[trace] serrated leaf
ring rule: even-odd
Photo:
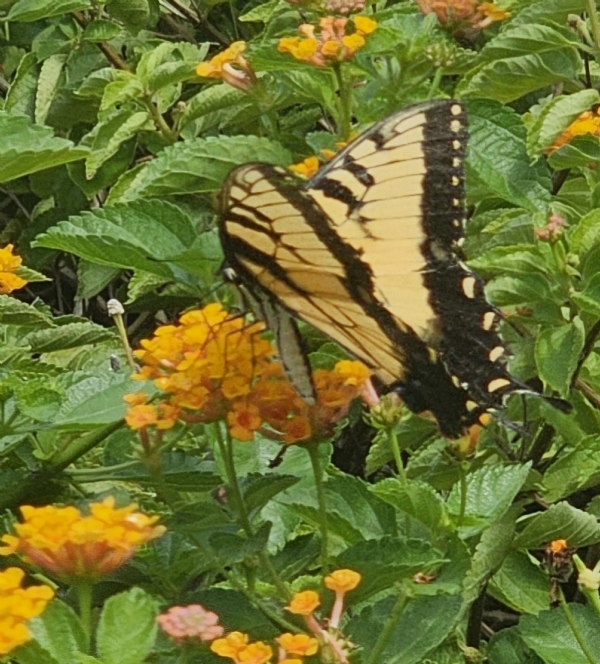
[[[45,121],[52,102],[57,92],[59,82],[67,56],[63,54],[56,54],[46,59],[42,64],[39,77],[36,98],[35,122],[39,125],[43,125]]]
[[[560,147],[549,155],[548,162],[553,169],[560,170],[577,167],[586,168],[595,162],[600,162],[600,140],[594,136],[589,135],[585,136],[576,136],[571,142]]]
[[[586,10],[586,0],[538,0],[530,4],[528,2],[526,7],[516,14],[512,20],[512,25],[525,24],[531,24],[539,21],[544,22],[548,22],[552,21],[558,24],[565,24],[569,14],[580,14]]]
[[[577,317],[572,322],[556,327],[543,329],[538,333],[535,344],[535,361],[539,376],[547,385],[559,392],[560,396],[566,396],[569,392],[571,380],[578,363],[585,341],[585,331],[581,318]]]
[[[269,0],[268,2],[264,2],[239,16],[239,20],[243,22],[266,22],[280,9],[289,9],[288,5],[280,0]]]
[[[486,100],[465,100],[469,115],[471,140],[469,146],[469,155],[466,163],[468,176],[478,183],[482,183],[489,191],[503,199],[532,212],[540,210],[545,212],[550,202],[550,183],[549,172],[546,166],[539,161],[533,168],[526,151],[526,132],[521,119],[513,110],[497,102]]]
[[[108,41],[117,37],[122,33],[122,27],[112,21],[101,19],[96,19],[87,24],[84,30],[82,37],[85,41],[98,42]]]
[[[520,636],[517,626],[507,629],[503,629],[495,633],[490,641],[488,654],[489,658],[489,664],[543,664],[543,661],[534,652],[529,649]]]
[[[49,313],[41,311],[30,305],[21,302],[8,295],[0,295],[0,324],[5,325],[16,325],[26,327],[36,327],[43,329],[53,327],[54,323]]]
[[[488,584],[488,589],[491,595],[497,600],[508,606],[517,612],[535,615],[548,607],[550,588],[550,581],[547,573],[543,572],[531,559],[527,554],[521,551],[513,551],[506,558],[501,567]]]
[[[474,72],[460,83],[457,89],[461,96],[483,97],[497,100],[506,103],[517,99],[530,92],[561,82],[567,82],[577,77],[582,65],[581,58],[578,51],[579,43],[573,34],[565,28],[540,24],[529,24],[510,27],[488,42],[479,53],[478,60],[481,64],[473,70]]]
[[[68,163],[85,157],[88,153],[87,148],[75,147],[71,141],[54,136],[50,128],[32,124],[28,118],[21,116],[12,116],[4,111],[0,111],[0,134],[3,138],[0,147],[0,182],[5,182],[55,166]]]
[[[249,513],[258,512],[274,497],[299,481],[297,477],[270,474],[266,476],[250,476],[245,478],[241,488],[246,506]]]
[[[33,52],[28,52],[21,58],[4,103],[4,110],[13,113],[15,117],[21,115],[33,118],[35,111],[35,96],[37,92],[37,83],[39,71],[39,67],[37,54]]]
[[[107,13],[112,17],[123,22],[125,26],[133,35],[137,35],[140,30],[146,27],[150,19],[151,14],[148,0],[113,0],[105,6]]]
[[[571,299],[584,312],[589,313],[595,316],[600,316],[600,274],[594,274],[591,278],[585,285],[585,287],[583,291],[573,293]]]
[[[112,82],[119,80],[128,75],[128,73],[117,70],[111,67],[104,67],[93,72],[86,77],[81,85],[76,91],[75,95],[85,98],[101,98],[107,85]]]
[[[552,300],[552,295],[547,277],[537,274],[528,274],[518,278],[512,277],[497,277],[486,286],[486,291],[491,301],[497,306],[524,305],[532,304],[547,300]]]
[[[543,489],[539,494],[548,502],[553,503],[581,489],[598,484],[600,480],[600,441],[598,435],[590,435],[579,441],[573,450],[563,451],[554,463],[544,472]]]
[[[220,532],[216,532],[210,536],[209,540],[211,548],[215,556],[219,560],[221,565],[227,566],[241,562],[264,551],[268,543],[271,526],[271,522],[265,522],[261,526],[251,537],[241,536],[234,533]]]
[[[113,107],[121,105],[128,101],[133,100],[140,99],[144,96],[145,92],[142,82],[133,74],[125,71],[125,76],[122,75],[119,79],[108,83],[104,88],[100,110],[105,111]]]
[[[397,509],[406,513],[432,531],[436,532],[443,527],[447,519],[445,504],[437,492],[428,484],[414,480],[407,484],[401,483],[396,479],[384,479],[373,486],[374,493]]]
[[[109,159],[116,154],[123,143],[136,136],[140,131],[153,129],[152,119],[147,111],[132,112],[125,110],[117,113],[105,121],[101,122],[95,127],[91,153],[86,160],[86,177],[89,181],[94,177],[101,166]]]
[[[427,654],[445,640],[461,619],[462,599],[458,596],[439,596],[419,598],[410,602],[393,628],[386,645],[378,661],[388,664],[422,664]],[[387,624],[392,613],[397,597],[389,597],[369,607],[351,619],[345,629],[345,634],[366,653],[371,652],[381,632],[381,626]]]
[[[535,246],[522,246],[514,244],[510,246],[498,246],[482,253],[469,261],[469,266],[478,271],[508,275],[526,275],[536,271],[547,275],[546,265],[543,257]]]
[[[497,463],[484,465],[468,475],[466,479],[467,487],[464,525],[461,529],[462,536],[467,537],[476,534],[485,528],[486,524],[500,519],[509,508],[517,494],[521,489],[529,473],[530,464],[514,465]],[[454,515],[459,515],[461,507],[461,490],[458,482],[453,487],[447,502],[447,510]]]
[[[252,105],[246,94],[227,84],[223,83],[205,88],[187,101],[186,107],[180,118],[180,127],[182,128],[194,121],[202,117],[228,109],[235,107],[245,108]]]
[[[54,599],[40,616],[28,621],[28,627],[37,644],[46,654],[51,656],[55,662],[62,664],[78,664],[78,653],[86,650],[86,640],[83,628],[79,619],[73,610],[67,605],[58,599]],[[18,660],[20,664],[46,664],[45,659],[33,659],[38,654],[34,647],[31,659],[26,645],[19,653]]]
[[[581,218],[571,233],[570,242],[570,249],[581,257],[588,253],[593,248],[600,243],[600,210],[594,209]]]
[[[222,136],[197,139],[177,143],[165,149],[136,176],[126,194],[127,199],[142,197],[162,197],[168,195],[207,192],[213,192],[220,189],[226,176],[234,166],[251,161],[257,161],[283,165],[291,163],[290,153],[279,144],[264,138],[253,136]]]
[[[84,300],[89,299],[96,295],[102,290],[120,274],[121,270],[110,266],[103,266],[80,259],[77,268],[77,289],[76,300]]]
[[[561,502],[551,506],[547,511],[534,515],[527,519],[527,523],[515,540],[514,544],[515,548],[539,548],[546,543],[558,539],[566,539],[570,546],[583,547],[600,541],[600,526],[595,517],[564,502]]]
[[[403,579],[410,580],[417,572],[432,573],[446,561],[444,555],[429,543],[422,540],[392,537],[388,536],[380,539],[360,542],[348,548],[336,558],[336,568],[348,568],[360,573],[362,577],[360,584],[346,600],[352,604],[361,603]],[[431,583],[432,591],[436,592],[435,583]]]
[[[471,562],[471,567],[464,580],[463,587],[463,599],[469,605],[478,598],[490,578],[499,568],[510,550],[515,530],[515,514],[511,511],[484,531],[475,549]]]
[[[547,664],[590,664],[590,660],[583,651],[563,611],[547,610],[535,616],[522,616],[519,625],[519,634],[528,646],[534,650],[543,660]],[[600,653],[600,631],[598,627],[598,617],[590,607],[579,604],[571,603],[569,609],[580,636],[590,653]]]
[[[90,0],[18,0],[11,8],[6,19],[7,21],[30,22],[61,15],[74,11],[89,10],[93,8]]]
[[[141,664],[150,652],[154,643],[157,629],[156,616],[158,612],[158,606],[156,600],[139,588],[133,588],[127,592],[114,595],[107,600],[102,611],[97,631],[97,649],[103,664]]]
[[[104,328],[91,322],[84,322],[65,325],[47,330],[36,331],[29,334],[22,341],[31,347],[31,352],[38,353],[46,353],[116,339],[116,333],[112,330]]]
[[[35,246],[64,250],[96,263],[120,268],[141,270],[172,280],[173,271],[168,262],[182,254],[194,243],[197,233],[190,219],[177,207],[164,201],[138,201],[130,203],[119,203],[84,213],[54,227],[36,239]]]

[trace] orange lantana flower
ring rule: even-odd
[[[292,613],[306,616],[312,614],[316,608],[320,605],[320,600],[318,594],[314,591],[308,590],[295,594],[286,609]]]
[[[24,287],[29,282],[14,273],[21,266],[22,258],[12,253],[14,248],[12,244],[8,244],[4,248],[0,249],[0,294],[7,294],[13,291]]]
[[[246,49],[246,43],[243,41],[238,41],[233,43],[224,51],[216,55],[208,62],[203,62],[197,65],[196,70],[196,74],[201,77],[222,79],[227,83],[244,92],[248,92],[256,81],[256,77],[255,73],[247,61],[242,55]]]
[[[301,633],[299,634],[285,633],[277,638],[277,643],[284,649],[287,654],[292,654],[306,656],[314,655],[318,651],[319,645],[317,639]]]
[[[551,146],[546,150],[546,154],[550,153],[564,145],[571,142],[575,137],[588,134],[595,136],[600,136],[600,105],[596,105],[591,109],[583,112],[556,138]]]
[[[16,535],[4,535],[1,540],[5,546],[0,550],[1,555],[19,554],[28,562],[38,565],[62,579],[73,581],[94,581],[118,568],[133,556],[136,549],[147,542],[164,534],[165,526],[155,525],[159,517],[151,517],[136,511],[137,506],[132,504],[122,508],[115,508],[114,498],[109,497],[101,502],[90,504],[90,514],[84,515],[76,507],[40,507],[24,506],[20,508],[24,521],[15,525]]]

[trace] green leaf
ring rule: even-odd
[[[193,244],[197,234],[191,221],[180,208],[164,201],[137,201],[129,204],[120,203],[86,212],[52,228],[36,239],[35,246],[64,250],[96,263],[120,268],[140,270],[172,279],[174,273],[168,262],[185,252]]]
[[[116,154],[123,143],[136,136],[140,131],[153,129],[153,124],[148,111],[140,111],[133,113],[128,110],[118,112],[105,121],[100,122],[95,126],[91,136],[93,140],[91,153],[86,160],[86,177],[89,181],[94,177],[101,166],[109,159]]]
[[[391,478],[382,480],[373,486],[373,492],[383,500],[399,510],[404,512],[433,532],[438,533],[440,528],[443,528],[447,521],[445,505],[438,493],[428,484],[414,480],[407,484]]]
[[[35,120],[36,124],[40,125],[44,124],[53,100],[57,92],[58,86],[67,56],[63,54],[56,54],[46,59],[42,64],[38,81],[36,100]]]
[[[262,3],[239,16],[239,20],[243,22],[268,22],[271,18],[278,10],[289,9],[289,5],[281,0],[270,0]]]
[[[543,489],[540,493],[544,500],[552,503],[572,494],[581,489],[597,485],[600,481],[600,438],[596,435],[590,435],[579,441],[575,448],[567,451],[563,450],[554,463],[544,472]]]
[[[21,302],[8,295],[0,295],[0,324],[5,325],[16,325],[26,327],[36,327],[42,329],[49,328],[54,325],[49,312],[41,311],[30,305]]]
[[[28,621],[28,627],[38,646],[43,650],[45,655],[50,655],[53,659],[48,661],[53,661],[63,664],[78,664],[79,660],[78,655],[86,649],[86,640],[83,628],[78,617],[70,607],[58,599],[54,599],[40,616]],[[44,659],[34,659],[38,652],[35,647],[31,653],[26,645],[18,652],[18,660],[20,664],[46,664]]]
[[[545,212],[550,202],[550,181],[548,169],[543,163],[539,162],[532,167],[526,151],[526,131],[518,114],[511,109],[499,103],[486,100],[467,100],[466,105],[469,113],[471,137],[467,162],[467,175],[497,196],[518,206],[533,212],[540,210]]]
[[[550,507],[547,511],[530,516],[524,528],[516,538],[514,544],[515,548],[541,548],[544,544],[557,539],[566,539],[570,546],[583,547],[600,541],[600,526],[595,517],[571,506],[565,502],[560,502]]]
[[[486,291],[491,301],[498,306],[523,305],[534,304],[546,300],[552,300],[552,295],[547,277],[539,274],[530,274],[519,278],[511,277],[497,277],[486,286]]]
[[[158,610],[157,602],[140,588],[134,588],[126,592],[113,596],[107,600],[102,611],[97,631],[97,649],[103,664],[141,664],[150,652],[154,644],[157,630],[156,617]]]
[[[202,118],[214,117],[216,126],[223,126],[223,111],[230,109],[249,109],[252,105],[246,94],[226,84],[222,83],[204,88],[197,94],[189,99],[179,121],[179,126],[183,128],[190,123]],[[210,122],[206,122],[203,127],[212,126]]]
[[[32,124],[28,118],[21,116],[12,116],[8,113],[0,111],[0,134],[3,138],[0,147],[0,182],[7,182],[26,175],[83,158],[88,154],[88,149],[74,146],[72,142],[62,138],[54,137],[50,128]]]
[[[600,244],[600,210],[594,209],[581,218],[571,233],[570,242],[570,251],[577,253],[581,258],[589,252],[597,245]]]
[[[548,22],[552,21],[559,24],[565,24],[569,14],[579,14],[585,11],[587,7],[587,0],[538,0],[532,3],[527,0],[527,6],[514,17],[511,22],[512,25],[526,24],[530,24],[538,22]]]
[[[521,489],[528,476],[530,464],[514,465],[499,463],[491,463],[482,466],[467,476],[467,488],[464,525],[461,529],[461,536],[467,537],[476,534],[492,521],[496,521],[508,510],[517,494]],[[447,510],[455,516],[459,514],[461,509],[461,490],[458,482],[453,487],[447,502]]]
[[[517,626],[507,629],[503,629],[495,633],[490,641],[488,654],[489,660],[489,664],[543,664],[543,662],[534,652],[529,649],[520,636]]]
[[[399,621],[394,625],[388,642],[378,661],[388,664],[421,664],[426,661],[425,656],[449,636],[461,618],[462,601],[459,596],[438,595],[433,597],[424,597],[411,601],[402,613]],[[362,611],[351,619],[345,629],[351,641],[357,645],[366,653],[371,652],[381,632],[382,625],[387,625],[398,597],[389,597]]]
[[[74,323],[46,330],[35,331],[29,334],[23,339],[23,343],[30,346],[32,353],[45,353],[97,343],[108,340],[117,339],[114,331],[102,327],[88,321],[80,323]]]
[[[547,268],[544,258],[536,246],[525,246],[515,244],[508,246],[497,246],[468,261],[469,266],[478,271],[495,274],[514,275],[527,275],[537,271],[547,275]]]
[[[209,44],[205,43],[199,46],[185,42],[174,43],[164,42],[153,49],[143,54],[138,64],[136,72],[138,77],[152,94],[167,86],[173,86],[185,80],[195,79],[195,66],[204,59],[209,49]]]
[[[115,106],[120,106],[128,101],[142,99],[145,93],[143,85],[139,78],[128,72],[124,72],[117,80],[107,83],[104,89],[100,110],[105,111]],[[127,112],[126,108],[123,112]]]
[[[266,521],[251,537],[242,536],[234,533],[220,532],[216,532],[209,537],[210,546],[215,556],[220,562],[220,566],[228,566],[234,564],[238,564],[264,551],[269,539],[271,523]]]
[[[35,112],[35,97],[37,93],[37,84],[39,72],[39,68],[37,55],[32,52],[28,52],[21,59],[13,79],[4,104],[4,110],[9,111],[16,117],[22,114],[33,119]]]
[[[491,580],[488,586],[490,594],[497,600],[508,606],[517,612],[535,615],[548,607],[550,587],[550,582],[547,574],[541,570],[539,564],[535,564],[529,555],[521,551],[513,551],[506,558],[501,567]]]
[[[600,162],[600,141],[596,136],[587,135],[585,136],[576,136],[571,142],[560,147],[549,155],[548,162],[551,167],[557,170],[561,170],[571,168],[586,168],[595,162]]]
[[[133,35],[137,35],[140,30],[146,27],[150,19],[150,8],[148,0],[112,0],[106,6],[106,12],[112,17],[123,22],[125,26]]]
[[[390,587],[396,582],[403,579],[410,580],[418,572],[431,573],[443,565],[445,559],[442,553],[423,540],[391,537],[387,536],[381,539],[358,543],[350,547],[340,554],[335,562],[338,569],[347,568],[359,572],[362,577],[360,584],[347,599],[353,604],[358,604]],[[435,595],[435,583],[431,583],[431,588]]]
[[[592,106],[600,101],[600,93],[596,90],[583,90],[567,96],[562,95],[551,100],[544,105],[541,112],[529,130],[528,141],[528,152],[533,159],[542,155],[574,120],[584,111],[589,110]]]
[[[580,292],[576,292],[572,294],[572,301],[583,311],[591,314],[595,316],[600,316],[600,274],[594,274],[585,286],[584,290]]]
[[[546,664],[590,664],[590,660],[583,652],[563,611],[547,610],[535,617],[531,616],[523,616],[520,621],[518,630],[525,643],[539,655]],[[598,627],[598,617],[590,606],[572,603],[569,608],[578,631],[589,652],[594,653],[600,652],[600,631]]]
[[[541,88],[561,82],[567,82],[577,77],[582,65],[581,58],[578,51],[579,43],[574,34],[565,28],[539,24],[531,24],[510,27],[488,42],[479,53],[478,61],[479,65],[456,87],[461,96],[492,98],[504,102],[509,102]]]
[[[109,266],[103,266],[80,259],[77,268],[77,289],[76,300],[82,300],[89,299],[96,295],[101,291],[121,273],[120,269]]]
[[[538,334],[535,344],[535,361],[539,376],[547,385],[559,392],[560,396],[566,396],[570,389],[571,379],[577,366],[585,341],[585,332],[583,324],[580,318],[576,317],[572,322],[558,327],[542,329]]]
[[[275,496],[284,491],[298,482],[298,477],[270,474],[266,476],[261,475],[250,476],[245,479],[242,485],[242,491],[247,509],[249,513],[258,512]]]
[[[84,40],[94,42],[100,42],[109,41],[119,36],[122,32],[122,27],[112,21],[101,19],[96,19],[87,24],[84,30],[82,37]]]
[[[253,136],[223,136],[191,140],[177,143],[165,149],[137,175],[126,194],[127,199],[138,197],[163,197],[168,195],[207,192],[213,192],[220,189],[226,176],[234,166],[252,161],[284,165],[291,164],[290,153],[279,144],[264,138]]]
[[[11,8],[6,18],[7,21],[30,22],[61,15],[74,11],[89,10],[93,8],[90,0],[19,0]]]
[[[484,531],[476,547],[471,563],[471,567],[464,580],[463,587],[463,598],[468,605],[476,600],[484,589],[490,577],[495,574],[505,559],[511,547],[515,529],[515,515],[514,510],[502,516],[504,517],[493,524]]]
[[[14,391],[15,401],[20,412],[27,417],[40,422],[49,422],[53,421],[60,409],[64,396],[64,392],[58,389],[46,378],[37,378],[32,379],[28,377],[27,382],[22,382],[19,384],[15,385]]]

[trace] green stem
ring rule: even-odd
[[[86,639],[86,653],[90,654],[91,634],[92,598],[92,591],[93,585],[90,583],[79,583],[77,586],[77,591],[79,607],[79,615]]]
[[[405,468],[402,460],[395,425],[390,425],[387,430],[388,439],[401,483],[405,486],[407,483],[407,478]]]
[[[291,593],[281,578],[273,565],[271,560],[267,554],[264,551],[258,554],[258,557],[262,567],[268,572],[282,599],[288,602],[291,598]]]
[[[170,143],[175,143],[178,137],[176,132],[170,128],[154,103],[149,98],[145,98],[143,101],[155,124],[164,138]]]
[[[351,86],[344,80],[343,73],[340,63],[337,63],[332,67],[338,84],[339,106],[338,130],[340,137],[343,141],[348,141],[351,133],[351,109],[352,103]]]
[[[137,373],[138,371],[130,344],[129,343],[127,332],[124,324],[123,317],[120,313],[113,314],[113,319],[126,354],[128,365],[133,373]]]
[[[466,475],[464,471],[463,465],[460,461],[458,465],[459,471],[460,495],[460,504],[459,513],[457,521],[457,525],[458,527],[462,526],[464,519],[466,510],[467,494],[467,486]]]
[[[590,20],[590,24],[593,37],[596,49],[600,51],[600,25],[597,12],[596,4],[595,0],[586,0],[587,12]]]
[[[231,491],[233,500],[237,510],[242,528],[248,537],[251,537],[253,534],[247,510],[239,484],[236,472],[233,451],[233,441],[229,433],[224,440],[219,422],[216,422],[214,426],[217,441],[225,467],[227,482],[228,486]]]
[[[365,664],[375,664],[380,661],[382,653],[397,625],[403,612],[409,601],[409,597],[401,590],[400,594],[396,603],[367,660],[366,658]]]
[[[328,573],[329,568],[328,553],[328,531],[327,512],[323,482],[323,475],[320,462],[319,453],[319,445],[315,442],[304,447],[308,451],[311,463],[316,487],[318,504],[319,510],[318,509],[321,538],[321,562],[324,574]]]
[[[577,625],[565,599],[564,595],[561,588],[560,593],[560,604],[568,623],[584,655],[591,664],[598,664],[598,660],[592,654],[584,640],[578,625]]]
[[[427,98],[428,100],[433,98],[437,91],[440,85],[443,75],[443,67],[438,67],[434,76]]]

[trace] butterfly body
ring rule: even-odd
[[[274,310],[281,309],[313,325],[373,369],[380,381],[398,392],[412,411],[432,413],[443,435],[452,438],[460,436],[486,412],[500,408],[506,394],[526,387],[509,374],[504,363],[504,346],[496,331],[498,313],[486,300],[481,279],[464,265],[461,247],[464,231],[464,161],[467,136],[465,109],[456,101],[436,101],[409,108],[375,125],[350,144],[301,189],[287,170],[267,164],[246,164],[233,170],[223,188],[221,234],[226,260],[249,290],[260,293]]]

